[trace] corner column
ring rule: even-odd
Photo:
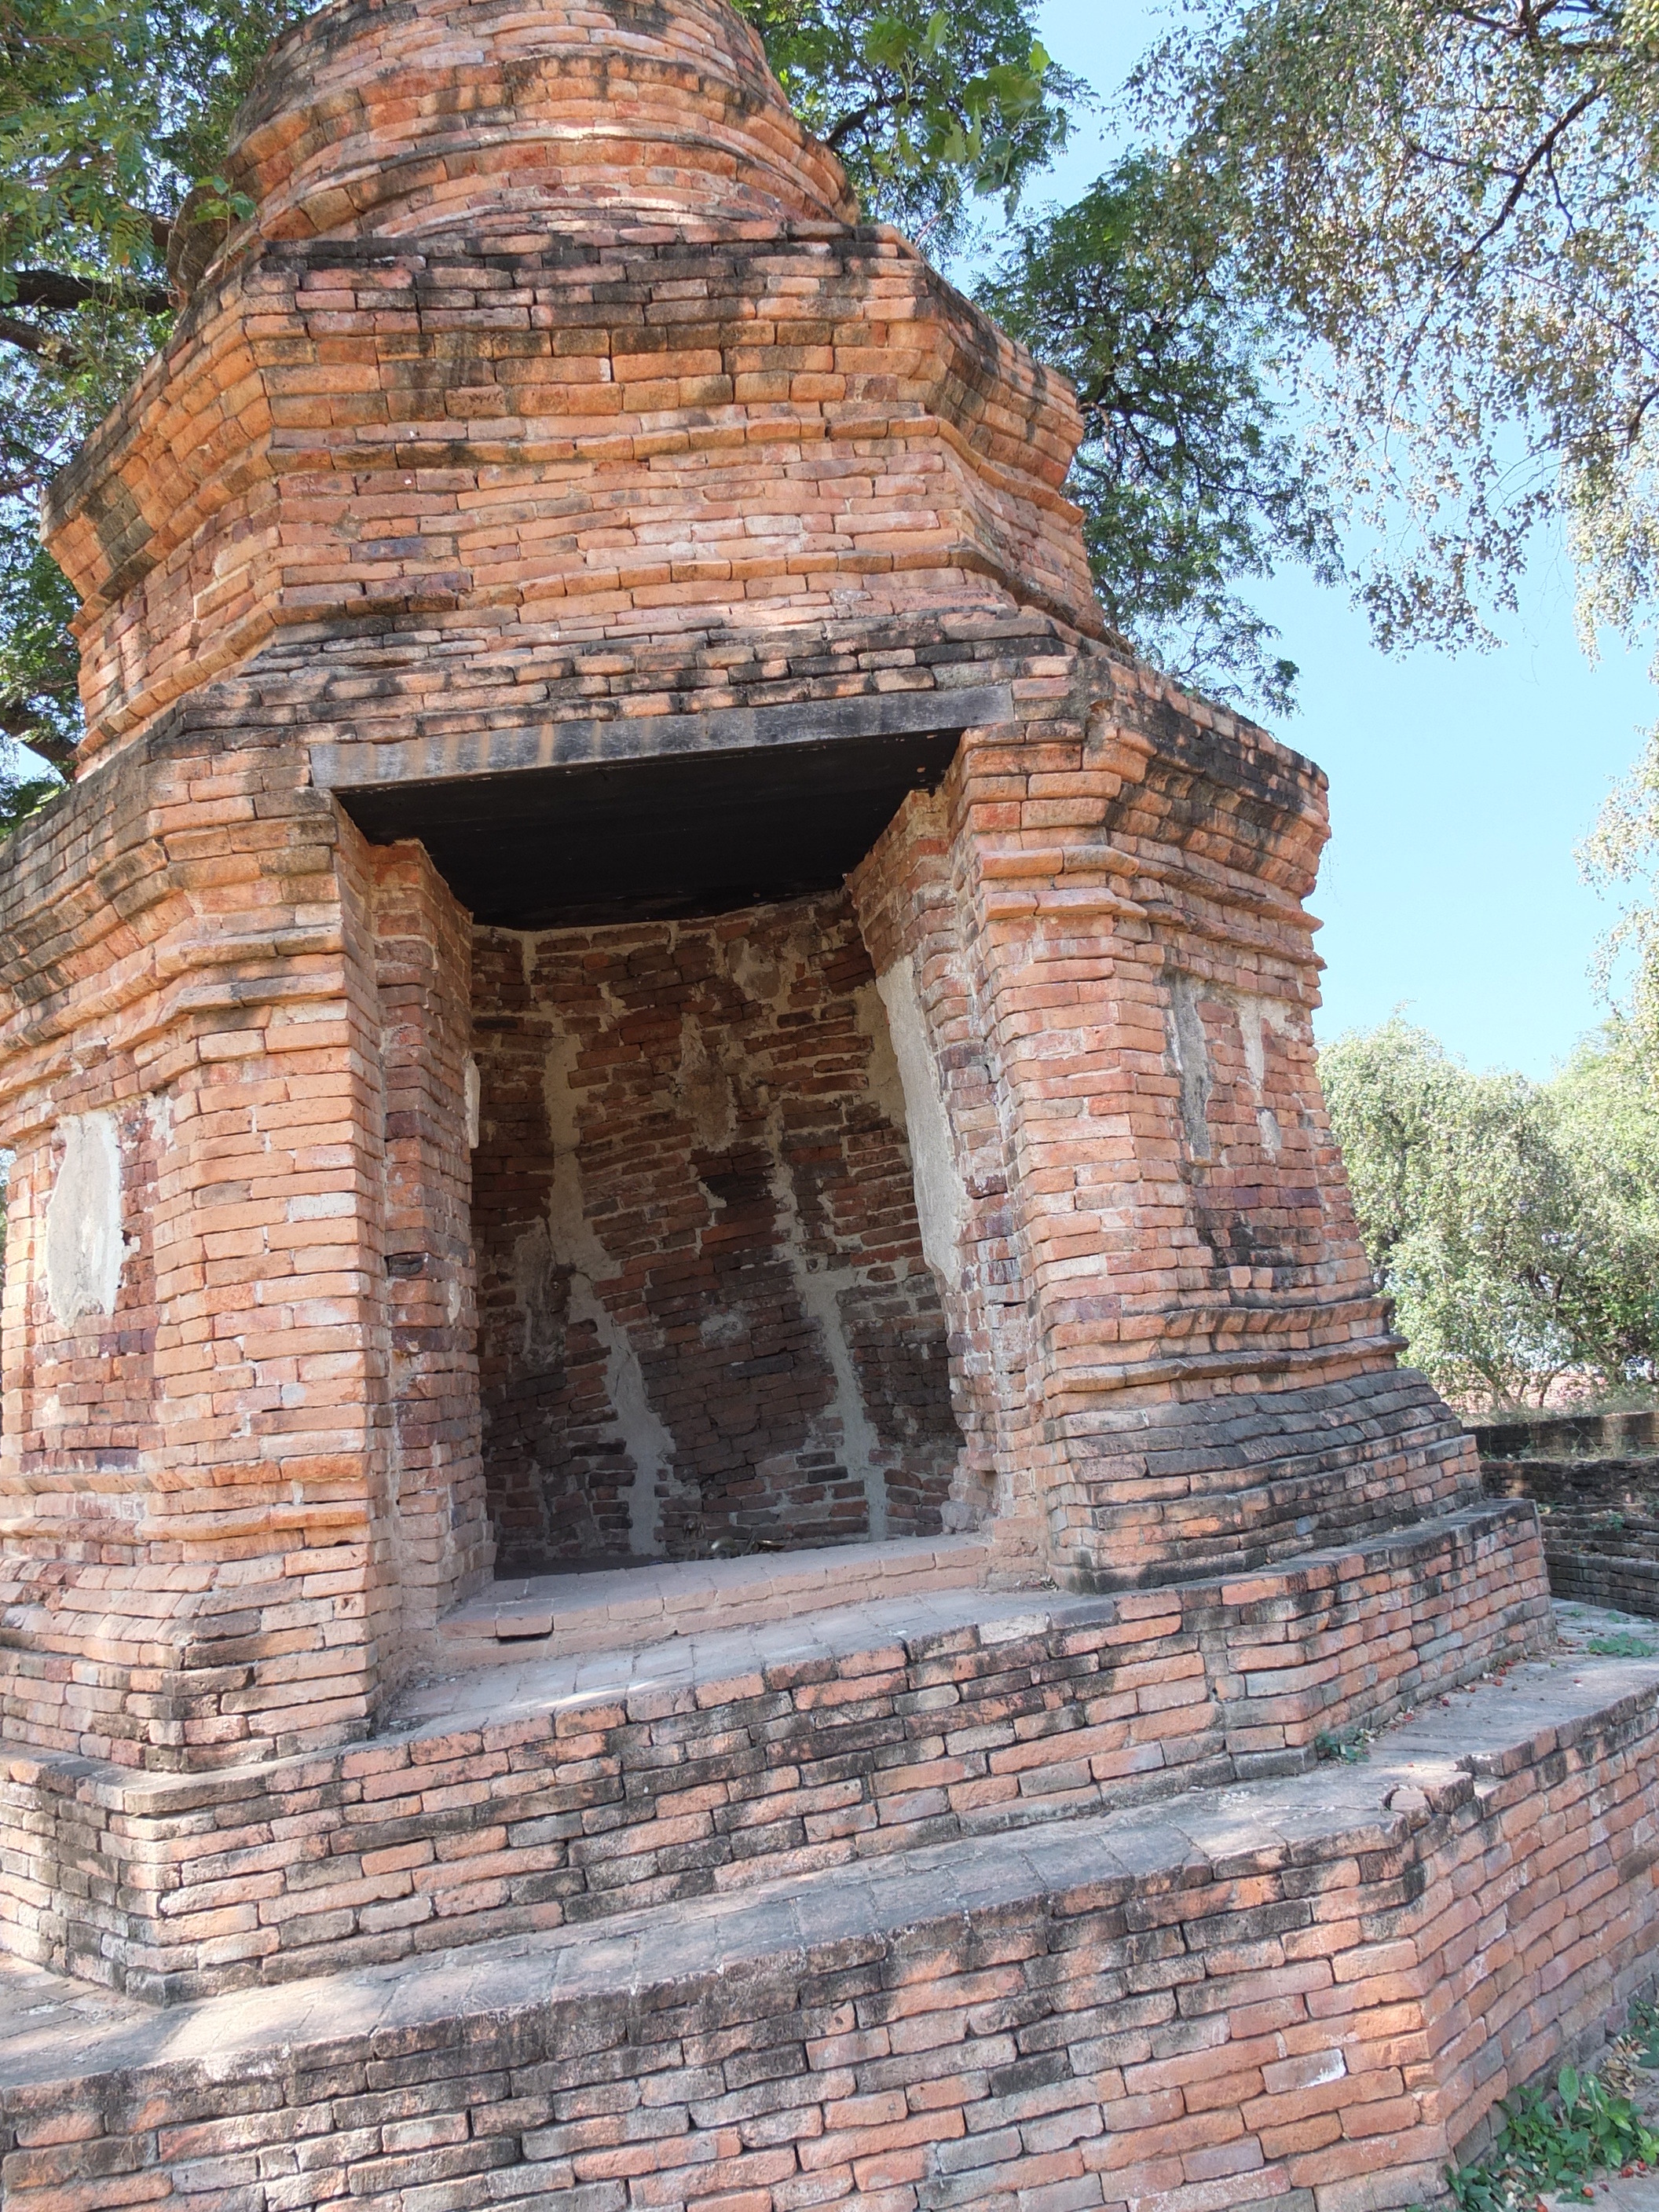
[[[476,1458],[464,1407],[432,1413],[430,1318],[395,1313],[386,1260],[441,1247],[456,1299],[437,1284],[452,1389],[465,1401],[470,1311],[460,1149],[464,985],[454,957],[432,1075],[414,1075],[430,1036],[404,1004],[416,960],[407,914],[424,900],[428,964],[456,932],[416,866],[387,866],[383,914],[376,857],[305,775],[284,734],[193,727],[179,716],[81,782],[9,844],[0,882],[0,1133],[15,1149],[4,1305],[5,1419],[0,1443],[0,1726],[14,1743],[134,1766],[188,1771],[337,1743],[363,1733],[399,1669],[404,1572],[416,1622],[481,1569]],[[428,1236],[412,1192],[436,1143],[442,1231]],[[399,1524],[399,1488],[411,1492],[410,1526]],[[388,1085],[397,1123],[387,1157]]]
[[[1396,1368],[1399,1345],[1372,1284],[1319,1093],[1311,1027],[1318,967],[1304,908],[1326,832],[1322,777],[1262,732],[1101,655],[1060,653],[1015,683],[1016,719],[1006,727],[969,730],[938,797],[911,799],[853,882],[883,985],[912,972],[963,1191],[949,1294],[971,1468],[990,1474],[988,1509],[1000,1522],[1035,1522],[1041,1553],[1061,1581],[1086,1589],[1187,1577],[1262,1563],[1369,1527],[1400,1525],[1478,1497],[1478,1473],[1460,1427],[1421,1377]]]

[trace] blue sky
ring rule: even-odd
[[[1322,1036],[1384,1019],[1396,1005],[1476,1066],[1512,1066],[1543,1077],[1601,1017],[1589,969],[1613,909],[1582,881],[1573,855],[1613,782],[1631,765],[1659,708],[1644,654],[1607,642],[1597,666],[1586,662],[1573,632],[1571,576],[1559,554],[1542,551],[1524,582],[1520,616],[1504,623],[1504,646],[1491,653],[1382,655],[1346,597],[1288,570],[1253,595],[1301,669],[1298,712],[1275,725],[1285,741],[1316,760],[1330,778],[1333,834],[1313,907],[1325,922],[1318,944],[1328,965]],[[1054,58],[1107,94],[1120,82],[1154,32],[1152,9],[1049,0],[1041,11],[1044,40]],[[1084,191],[1108,158],[1103,131],[1085,121],[1050,182],[1053,198],[1067,201]]]

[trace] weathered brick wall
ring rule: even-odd
[[[1319,772],[1255,729],[1124,663],[1106,642],[1065,477],[1081,428],[1073,398],[883,228],[856,225],[839,168],[793,122],[750,32],[714,0],[613,18],[550,4],[503,19],[465,0],[345,0],[284,40],[227,157],[260,204],[198,284],[172,340],[53,489],[49,532],[83,598],[86,781],[3,866],[18,952],[0,1014],[0,1126],[20,1139],[19,1237],[33,1270],[52,1133],[89,1098],[173,1116],[156,1176],[154,1262],[133,1256],[125,1340],[77,1342],[5,1443],[20,1534],[8,1582],[16,1731],[55,1748],[189,1764],[364,1729],[434,1610],[481,1571],[455,1078],[461,985],[453,914],[405,881],[392,949],[377,945],[377,862],[320,782],[362,796],[340,764],[423,792],[434,837],[451,779],[670,753],[787,752],[820,711],[837,737],[884,744],[896,696],[928,710],[901,726],[963,738],[935,807],[910,803],[859,872],[854,905],[902,1054],[920,1199],[910,1226],[890,1115],[862,1121],[855,1053],[825,1086],[801,1028],[845,1022],[851,971],[751,1037],[703,980],[697,1023],[778,1076],[719,1159],[702,1130],[724,1078],[684,1064],[665,1006],[577,1026],[580,1055],[554,1103],[575,1114],[577,1174],[606,1187],[565,1217],[607,1255],[580,1267],[553,1249],[560,1150],[535,1135],[535,1079],[515,1097],[517,1158],[489,1167],[492,1431],[514,1559],[528,1565],[648,1541],[694,1552],[728,1527],[803,1541],[961,1519],[1085,1589],[1249,1565],[1461,1504],[1474,1485],[1468,1447],[1425,1386],[1397,1372],[1318,1100],[1309,1024],[1317,983],[1305,897],[1327,827]],[[631,1164],[601,1118],[629,1119],[628,1023],[641,1033],[641,1080],[704,1099]],[[117,1420],[64,1450],[62,1409],[113,1379]],[[938,1280],[963,1458],[950,1485],[939,1325],[919,1244]],[[635,1164],[662,1212],[629,1206]]]
[[[19,1154],[9,1190],[1,1492],[6,1502],[0,1725],[7,1736],[89,1757],[162,1767],[221,1763],[360,1734],[398,1674],[404,1638],[480,1576],[488,1545],[478,1478],[459,1094],[465,1045],[467,934],[460,914],[418,854],[375,854],[329,801],[305,788],[295,757],[245,729],[236,743],[213,720],[174,726],[76,790],[8,848],[0,988],[0,1127]],[[114,1310],[59,1323],[50,1300],[45,1226],[70,1121],[106,1112],[119,1133],[122,1261]],[[443,1262],[432,1278],[398,1273],[417,1247]]]
[[[850,1628],[841,1650],[765,1650],[671,1684],[645,1655],[635,1683],[549,1676],[542,1709],[460,1727],[437,1720],[343,1753],[226,1773],[131,1783],[77,1765],[15,1761],[0,1788],[0,1923],[23,1954],[159,1998],[279,1981],[700,1898],[1030,1821],[1065,1818],[1310,1764],[1317,1735],[1385,1719],[1532,1648],[1549,1632],[1534,1515],[1516,1505],[1312,1559],[1284,1573],[1101,1598],[965,1602],[960,1626],[917,1632],[898,1602]]]
[[[473,1210],[481,1275],[486,1465],[502,1562],[520,1569],[563,1559],[633,1553],[697,1557],[715,1542],[805,1544],[938,1531],[958,1452],[939,1293],[921,1254],[898,1075],[869,963],[845,897],[828,897],[692,921],[541,933],[480,933],[475,952],[475,1036],[483,1086]]]
[[[245,1758],[257,1746],[336,1740],[364,1726],[387,1602],[372,1527],[380,1471],[378,1012],[373,989],[367,849],[301,782],[294,757],[178,728],[73,793],[9,843],[0,935],[0,1125],[16,1150],[6,1288],[9,1395],[0,1462],[6,1504],[3,1728],[9,1735],[101,1758],[164,1765]],[[106,1111],[119,1126],[125,1255],[112,1313],[87,1312],[65,1332],[52,1320],[42,1245],[55,1157],[68,1118]],[[83,1410],[112,1369],[120,1431],[106,1433]],[[147,1420],[122,1407],[141,1370],[149,1383]]]
[[[857,2198],[907,2212],[1024,2205],[1212,2212],[1251,2203],[1287,2212],[1377,2212],[1434,2196],[1448,2154],[1478,2136],[1497,2097],[1598,2040],[1608,2014],[1646,1986],[1656,1924],[1653,1698],[1650,1690],[1413,1787],[1389,1784],[1389,1804],[1273,1834],[1271,1808],[1194,1845],[1180,1836],[1080,1823],[1033,1840],[1022,1869],[935,1857],[848,1908],[844,1892],[731,1906],[701,1924],[620,1926],[611,1943],[502,1960],[488,1983],[440,1968],[424,2006],[414,1988],[362,1985],[298,2028],[276,1994],[209,2050],[210,2020],[171,2061],[142,2039],[100,2038],[93,2080],[34,2074],[0,2099],[8,2212],[84,2212],[187,2200],[207,2212],[259,2212],[337,2199],[376,2209],[558,2202],[601,2212],[641,2204],[775,2212]]]
[[[1535,1642],[1545,1607],[1531,1507],[1472,1509],[1472,1449],[1392,1336],[1358,1243],[1313,1070],[1310,890],[1327,817],[1316,769],[1106,643],[1065,477],[1080,428],[1073,398],[882,228],[856,227],[836,163],[795,126],[749,32],[714,0],[623,9],[338,0],[288,39],[228,159],[262,205],[200,283],[171,343],[56,488],[51,540],[84,595],[86,774],[0,855],[0,1134],[18,1146],[0,1466],[0,1915],[9,1946],[141,1996],[204,2006],[106,2034],[83,2010],[59,2080],[0,2094],[6,2205],[66,2212],[188,2197],[204,2212],[264,2212],[342,2197],[416,2212],[554,2197],[781,2212],[853,2194],[907,2212],[962,2203],[1370,2212],[1420,2194],[1498,2090],[1577,2043],[1638,1980],[1653,1912],[1652,1692],[1479,1691],[1489,1750],[1423,1783],[1310,1771],[1319,1730],[1375,1722]],[[432,1623],[489,1565],[482,1412],[513,1561],[965,1525],[930,1634],[876,1606],[676,1638],[676,1581],[748,1589],[754,1561],[613,1578],[660,1591],[648,1647],[562,1659],[543,1593],[491,1626],[550,1640],[506,1678],[389,1694],[437,1650]],[[472,933],[453,886],[502,928],[716,904],[769,823],[769,896],[851,878],[848,896],[695,922]],[[559,897],[534,840],[550,824],[591,854],[603,898]],[[102,1291],[70,1314],[52,1253],[69,1204]],[[485,1142],[469,1159],[471,1027]]]
[[[1483,1488],[1492,1498],[1532,1500],[1538,1506],[1549,1582],[1554,1595],[1659,1620],[1659,1455],[1547,1456],[1537,1450],[1524,1456],[1482,1458]]]
[[[404,843],[374,852],[375,982],[381,1018],[391,1437],[387,1517],[403,1640],[416,1637],[488,1576],[492,1553],[480,1453],[476,1283],[471,1226],[470,1143],[477,1103],[466,1095],[477,1075],[471,1053],[471,925],[419,845]]]
[[[90,778],[9,853],[7,894],[16,921],[1,1117],[20,1146],[12,1299],[25,1298],[51,1133],[76,1099],[171,1093],[174,1157],[157,1182],[157,1297],[183,1300],[152,1356],[167,1436],[141,1474],[185,1502],[160,1517],[118,1466],[82,1468],[58,1506],[21,1399],[0,1463],[18,1510],[9,1546],[10,1727],[33,1741],[150,1759],[239,1758],[268,1731],[361,1729],[399,1668],[393,1441],[429,1452],[392,1400],[393,1316],[402,1300],[421,1310],[414,1397],[430,1390],[465,1527],[442,1573],[458,1589],[481,1559],[465,1493],[465,1355],[418,1278],[388,1274],[383,1081],[388,1064],[371,854],[334,803],[306,788],[295,738],[356,728],[416,747],[523,693],[550,727],[686,721],[688,703],[799,704],[1006,684],[1014,721],[968,732],[936,804],[912,799],[854,887],[860,933],[914,1063],[903,1083],[937,1118],[921,1184],[941,1233],[925,1273],[890,1115],[862,1119],[874,1040],[845,1018],[866,972],[833,981],[848,1065],[811,1079],[833,1139],[818,1164],[788,1116],[815,1028],[798,1006],[753,1046],[790,1078],[775,1087],[803,1230],[859,1279],[847,1341],[854,1376],[873,1343],[932,1392],[897,1455],[936,1487],[902,1510],[987,1515],[1007,1557],[1046,1561],[1085,1587],[1248,1565],[1459,1504],[1471,1486],[1468,1443],[1421,1381],[1395,1370],[1315,1088],[1306,1027],[1316,971],[1297,899],[1324,830],[1319,778],[1293,757],[1029,617],[801,634],[771,653],[712,632],[696,646],[455,660],[410,617],[283,647]],[[457,1238],[455,1054],[427,1098],[434,1245]],[[678,1118],[679,1199],[702,1212],[687,1224],[605,1219],[643,1285],[648,1243],[710,1224],[692,1119]],[[930,1279],[939,1278],[956,1416],[969,1447],[951,1500],[938,1487],[945,1468]],[[726,1348],[672,1337],[644,1301],[645,1352],[712,1391]],[[544,1156],[496,1183],[501,1219],[545,1218],[554,1170]],[[666,1079],[682,1081],[678,1016],[630,1014]],[[602,1146],[611,1070],[596,1056],[580,1085],[584,1144]],[[570,1407],[600,1468],[599,1363],[589,1360]],[[544,1047],[540,1075],[517,1068],[523,1134],[547,1126]],[[1251,1060],[1241,981],[1278,1008]],[[1229,1239],[1235,1219],[1279,1256],[1245,1268]],[[584,1472],[597,1519],[619,1530],[618,1500]],[[1184,1081],[1181,1055],[1200,1036],[1208,1091]],[[131,1688],[140,1662],[167,1678],[159,1701]],[[872,1227],[859,1211],[879,1188],[896,1210]],[[194,1119],[206,1088],[228,1119]],[[99,1655],[68,1678],[58,1656]]]
[[[521,236],[533,210],[536,228],[566,234],[679,223],[773,228],[793,222],[856,222],[858,207],[836,157],[808,133],[780,96],[758,34],[736,11],[701,0],[684,0],[631,22],[625,49],[604,16],[586,9],[520,11],[505,41],[480,33],[476,8],[460,0],[411,10],[357,0],[291,27],[264,58],[242,112],[228,174],[257,204],[252,225],[263,237],[300,238],[374,227],[397,231],[449,226],[459,215],[478,228]],[[626,130],[597,130],[592,122],[615,113],[626,85]],[[188,258],[198,264],[202,247],[220,244],[223,228],[210,224]],[[450,98],[410,99],[410,83],[444,86]]]
[[[1028,659],[1013,680],[1014,722],[969,731],[938,795],[911,797],[850,882],[862,930],[884,976],[904,965],[951,1109],[963,1264],[946,1310],[963,1346],[964,1431],[998,1516],[1085,1588],[1285,1555],[1327,1531],[1409,1520],[1477,1493],[1473,1446],[1422,1378],[1399,1370],[1319,1092],[1311,1024],[1318,984],[1305,897],[1327,830],[1322,777],[1298,757],[1142,672],[1060,653]]]

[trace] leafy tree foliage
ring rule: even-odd
[[[1535,523],[1556,514],[1574,526],[1591,617],[1624,620],[1651,603],[1659,529],[1654,470],[1659,421],[1659,9],[1643,0],[1249,0],[1195,13],[1139,72],[1140,110],[1151,128],[1179,128],[1181,167],[1191,189],[1225,211],[1241,287],[1299,362],[1332,481],[1382,532],[1365,594],[1383,641],[1460,641],[1481,634],[1483,605],[1508,597]],[[1396,527],[1402,507],[1416,528],[1408,539]]]
[[[1306,429],[1304,454],[1328,485],[1349,545],[1366,545],[1358,588],[1384,645],[1481,640],[1492,610],[1507,605],[1540,525],[1565,532],[1578,572],[1580,624],[1590,650],[1601,627],[1653,639],[1659,586],[1659,0],[1198,0],[1137,76],[1138,111],[1147,131],[1176,143],[1181,176],[1229,232],[1238,299],[1267,325]],[[1630,901],[1620,937],[1641,953],[1633,1012],[1651,1040],[1659,1036],[1659,731],[1583,856],[1591,874]]]
[[[1012,246],[976,295],[993,317],[1041,357],[1066,371],[1076,386],[1086,428],[1070,488],[1085,513],[1085,535],[1097,587],[1109,619],[1146,653],[1213,690],[1287,708],[1296,665],[1273,650],[1277,635],[1237,594],[1237,580],[1267,573],[1277,555],[1291,554],[1328,580],[1339,570],[1334,533],[1323,489],[1278,421],[1258,363],[1265,333],[1240,309],[1230,242],[1214,207],[1185,189],[1168,161],[1141,153],[1123,159],[1073,207],[1018,226]]]
[[[937,255],[963,243],[973,198],[999,195],[1011,212],[1023,188],[1066,142],[1070,106],[1086,96],[1086,88],[1053,63],[1035,35],[1031,0],[983,0],[974,8],[938,8],[907,0],[736,0],[762,35],[773,68],[801,119],[844,163],[867,216],[895,222]]]
[[[1634,1034],[1616,1029],[1584,1048],[1553,1082],[1537,1085],[1516,1074],[1473,1075],[1426,1034],[1397,1018],[1373,1031],[1343,1037],[1321,1054],[1321,1073],[1334,1132],[1344,1150],[1362,1237],[1419,1364],[1454,1401],[1479,1409],[1541,1403],[1552,1383],[1570,1371],[1605,1390],[1659,1382],[1659,1105],[1650,1056]]]

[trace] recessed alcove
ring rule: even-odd
[[[485,1480],[501,1574],[631,1556],[702,1559],[718,1550],[796,1547],[938,1532],[961,1440],[951,1409],[945,1316],[921,1246],[897,1070],[875,980],[845,891],[692,919],[532,932],[477,928],[473,938],[473,1043],[482,1091],[472,1199]]]
[[[960,738],[946,727],[662,754],[340,788],[340,803],[375,844],[418,841],[471,923],[470,1033],[477,1094],[471,1194],[483,1481],[500,1577],[939,1534],[961,1448],[939,1284],[923,1255],[902,1084],[875,973],[844,883],[911,791],[937,787]]]
[[[480,924],[525,930],[711,915],[835,890],[865,856],[909,791],[936,788],[957,747],[959,728],[804,739],[785,746],[686,751],[340,790],[341,803],[374,842],[418,837],[459,901]]]

